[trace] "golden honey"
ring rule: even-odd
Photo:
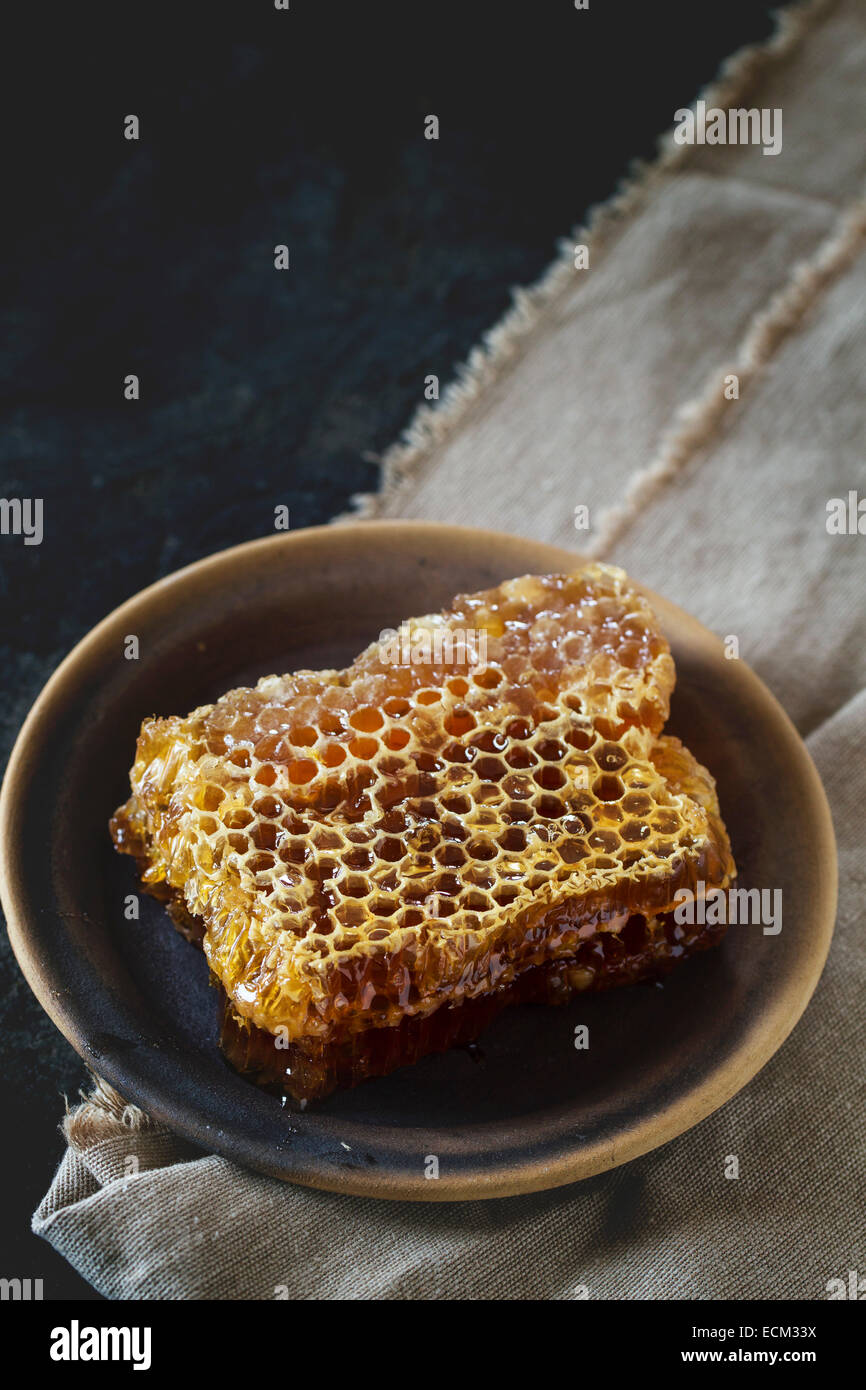
[[[522,577],[482,593],[458,597],[446,612],[411,621],[413,632],[483,632],[484,664],[467,660],[479,649],[455,644],[451,659],[394,661],[382,642],[372,643],[348,669],[267,677],[187,716],[144,721],[131,774],[132,796],[111,822],[116,846],[137,858],[145,886],[170,902],[174,919],[201,943],[239,1025],[283,1038],[307,1056],[338,1045],[356,1059],[374,1030],[401,1029],[410,1050],[471,1025],[453,1015],[467,1001],[503,999],[525,975],[558,961],[576,963],[589,942],[618,950],[630,919],[652,924],[671,911],[677,889],[727,886],[735,871],[711,776],[676,739],[662,735],[676,673],[650,606],[621,570],[591,564],[572,574]],[[426,1035],[417,1022],[448,1009]],[[433,654],[449,648],[431,640]]]

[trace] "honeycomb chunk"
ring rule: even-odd
[[[662,735],[675,678],[673,660],[649,604],[621,570],[593,563],[570,574],[521,577],[479,594],[457,596],[450,608],[371,644],[347,670],[269,676],[187,716],[144,721],[131,774],[132,796],[111,821],[116,847],[137,858],[145,887],[168,901],[175,920],[201,943],[237,1024],[282,1037],[303,1050],[340,1046],[375,1029],[395,1029],[489,995],[501,1000],[524,974],[557,961],[576,961],[586,943],[622,937],[629,919],[652,921],[671,910],[677,889],[726,886],[736,874],[711,777],[676,739]]]

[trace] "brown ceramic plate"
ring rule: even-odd
[[[6,776],[0,810],[2,895],[17,959],[42,1005],[84,1059],[124,1095],[198,1145],[276,1177],[315,1187],[392,1198],[439,1200],[501,1196],[568,1183],[633,1159],[698,1123],[740,1089],[774,1053],[799,1018],[820,976],[835,921],[836,858],[830,817],[818,776],[797,733],[773,697],[742,661],[725,660],[720,640],[673,605],[651,595],[674,652],[679,677],[669,727],[714,771],[743,886],[783,889],[783,930],[773,937],[754,926],[731,928],[721,948],[688,961],[664,983],[580,999],[567,1008],[519,1007],[505,1013],[483,1036],[479,1057],[457,1049],[294,1114],[229,1070],[217,1049],[217,1005],[202,955],[178,936],[160,905],[143,896],[139,922],[124,919],[124,897],[137,889],[132,863],[112,852],[107,817],[127,793],[127,773],[143,716],[184,712],[269,672],[343,665],[384,628],[441,606],[457,592],[487,587],[513,575],[574,567],[570,553],[506,535],[428,524],[363,523],[265,539],[218,554],[157,583],[116,610],[77,646],[42,691],[19,737]],[[591,1049],[572,1046],[576,1023],[589,1024]],[[124,660],[124,638],[139,638],[140,659]],[[424,1178],[427,1155],[438,1157],[439,1180]]]

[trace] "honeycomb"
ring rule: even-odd
[[[428,1014],[404,1017],[398,1025],[384,1028],[372,1027],[334,1041],[303,1037],[285,1047],[273,1035],[238,1017],[223,991],[220,1047],[233,1067],[263,1087],[303,1102],[320,1099],[338,1088],[352,1087],[367,1079],[383,1076],[433,1053],[471,1044],[509,1004],[566,1004],[578,993],[604,990],[664,976],[683,956],[715,946],[727,930],[725,925],[678,925],[672,913],[648,918],[632,914],[621,931],[601,930],[582,943],[574,957],[552,960],[521,972],[511,983],[458,1005],[444,1006]]]
[[[649,922],[671,911],[677,889],[726,886],[736,873],[711,776],[676,739],[662,735],[675,678],[673,660],[649,604],[620,569],[593,563],[570,574],[520,577],[485,592],[458,596],[446,612],[412,620],[399,658],[384,640],[372,643],[347,670],[269,676],[187,716],[145,720],[130,777],[132,796],[110,823],[116,847],[137,858],[145,888],[166,900],[181,928],[199,939],[238,1022],[305,1046],[346,1044],[352,1038],[506,991],[523,974],[554,961],[575,961],[585,943],[620,937],[633,917]],[[456,639],[474,633],[474,648]]]

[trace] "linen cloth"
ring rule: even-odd
[[[478,349],[437,411],[424,410],[384,461],[383,493],[360,501],[363,514],[439,519],[523,533],[619,563],[723,634],[737,634],[741,655],[771,687],[805,736],[831,802],[840,855],[840,910],[829,961],[812,1003],[787,1042],[746,1088],[696,1129],[622,1168],[557,1191],[495,1201],[428,1205],[360,1199],[288,1186],[198,1154],[103,1086],[66,1120],[69,1147],[33,1225],[101,1292],[114,1298],[555,1298],[825,1298],[829,1280],[866,1272],[863,1226],[866,974],[862,939],[866,877],[866,535],[828,533],[826,502],[866,486],[866,216],[862,202],[866,157],[866,12],[855,0],[805,5],[771,45],[740,55],[705,96],[709,104],[782,108],[784,149],[774,158],[755,146],[663,146],[656,166],[569,242],[561,259]],[[589,246],[589,269],[574,268],[572,242]],[[740,1179],[724,1179],[724,1157],[739,1157]],[[588,507],[589,530],[574,528],[576,506]],[[733,375],[739,395],[724,395]]]

